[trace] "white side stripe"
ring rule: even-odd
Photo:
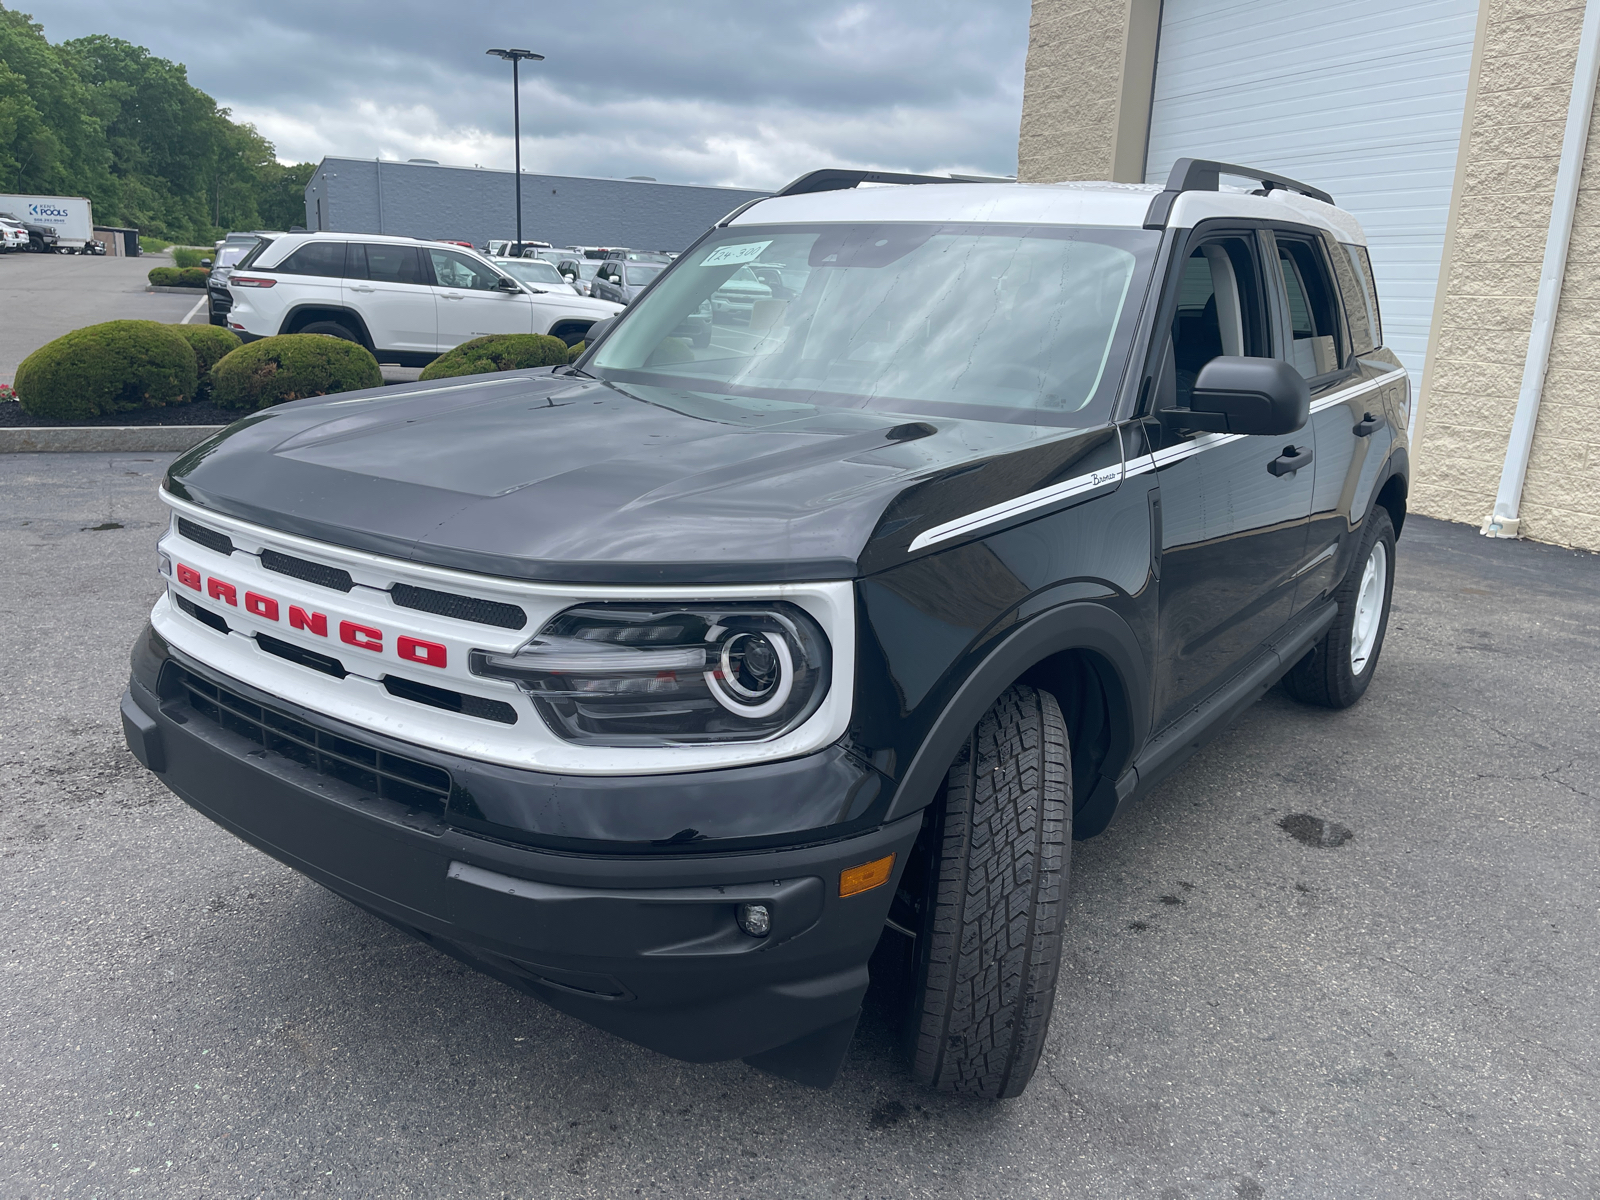
[[[912,552],[1049,505],[1082,493],[1172,464],[1214,447],[1242,440],[1246,435],[1204,433],[1181,445],[1170,447],[1129,460],[1121,466],[1114,466],[1016,497],[930,528],[914,538],[907,549]],[[1406,373],[1404,369],[1397,369],[1353,388],[1335,392],[1312,403],[1310,411],[1314,414],[1375,390]]]
[[[924,547],[1059,501],[1113,483],[1120,483],[1123,476],[1122,464],[1113,466],[1026,494],[972,513],[926,530],[914,539],[908,549],[915,551]]]

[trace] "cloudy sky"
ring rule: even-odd
[[[190,80],[269,136],[285,161],[314,160],[328,154],[509,167],[512,161],[510,67],[483,52],[492,45],[530,48],[548,57],[522,70],[523,164],[530,170],[605,176],[651,175],[664,181],[772,187],[819,165],[851,165],[903,170],[1014,174],[1029,0],[745,0],[597,0],[566,6],[498,2],[260,0],[245,7],[193,0],[20,0],[53,42],[97,32],[121,37],[188,66]]]

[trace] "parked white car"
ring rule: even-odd
[[[6,219],[0,219],[0,250],[7,252],[15,250],[24,250],[28,247],[29,239],[28,231],[20,224]]]
[[[551,334],[572,345],[584,340],[591,324],[621,312],[621,306],[556,290],[532,290],[474,251],[453,245],[397,237],[332,233],[291,233],[262,244],[237,265],[226,283],[231,302],[226,325],[247,341],[282,333],[303,332],[325,334],[364,344],[382,361],[418,366],[466,341],[488,334]]]
[[[585,293],[566,279],[553,263],[537,258],[508,259],[496,260],[494,265],[515,278],[536,294],[545,291],[563,294],[569,292],[581,296]]]

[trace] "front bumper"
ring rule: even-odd
[[[898,876],[920,827],[921,815],[840,838],[733,852],[571,853],[481,835],[452,824],[449,811],[432,812],[320,773],[252,737],[246,722],[198,710],[191,693],[167,685],[174,661],[151,677],[149,656],[135,652],[135,674],[121,706],[130,749],[183,800],[239,837],[422,940],[599,1028],[680,1059],[703,1062],[742,1057],[804,1082],[828,1083],[839,1065],[868,983],[867,962],[879,938]],[[888,885],[845,899],[837,894],[841,870],[895,853],[895,876]],[[737,927],[735,910],[746,901],[768,905],[773,929],[765,939],[750,938]],[[676,788],[703,786],[703,772],[652,779],[663,800]],[[316,723],[329,735],[371,742],[371,735],[325,718]],[[251,688],[211,674],[237,697]],[[197,674],[206,669],[185,661],[180,669]]]

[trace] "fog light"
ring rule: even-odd
[[[736,911],[736,920],[742,931],[751,937],[764,938],[769,934],[771,927],[771,918],[769,910],[765,904],[747,904],[740,905]]]

